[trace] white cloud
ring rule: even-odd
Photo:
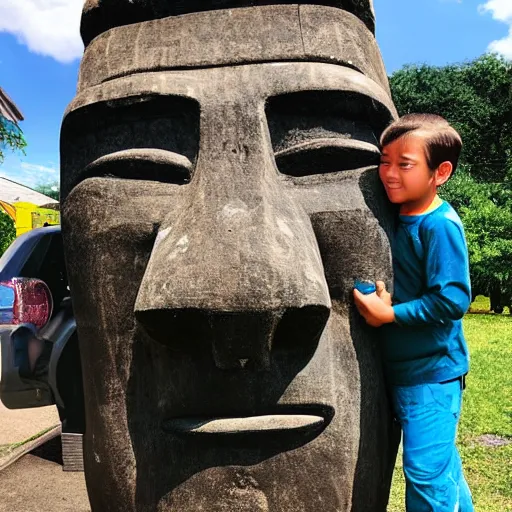
[[[43,173],[56,174],[58,171],[54,168],[36,164],[32,164],[25,162],[20,163],[20,167],[24,170],[28,172],[38,172]]]
[[[6,154],[4,162],[0,168],[0,176],[33,188],[37,185],[58,182],[59,180],[59,174],[58,167],[51,162],[45,162],[45,165],[31,163],[24,161],[17,155],[12,155]]]
[[[60,62],[66,63],[81,57],[83,49],[79,31],[81,11],[83,4],[83,0],[0,0],[0,30],[15,35],[20,43],[25,44],[32,52],[52,57]]]
[[[512,0],[489,0],[484,4],[480,5],[479,9],[481,13],[490,13],[495,20],[505,23],[509,26],[509,33],[505,38],[491,42],[488,48],[491,51],[499,53],[508,59],[512,59]]]
[[[32,175],[28,175],[22,174],[19,170],[11,169],[3,169],[0,173],[0,177],[6,178],[10,180],[27,186],[33,188],[37,185],[40,181],[37,176]]]
[[[512,23],[512,2],[509,0],[489,0],[484,4],[479,7],[484,12],[491,12],[494,19],[508,23]]]

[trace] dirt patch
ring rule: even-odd
[[[512,444],[512,440],[492,434],[485,434],[476,438],[476,442],[480,445],[488,447],[499,447],[506,446]]]

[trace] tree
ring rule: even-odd
[[[19,150],[23,152],[26,144],[22,131],[17,124],[0,115],[0,165],[4,160],[4,149],[8,148],[14,151]],[[16,237],[16,231],[14,222],[9,215],[0,210],[0,257]]]
[[[512,63],[496,55],[487,54],[471,62],[440,67],[421,65],[406,66],[392,75],[390,79],[393,97],[400,115],[416,112],[439,114],[446,118],[461,134],[464,144],[461,160],[466,166],[471,175],[480,181],[499,182],[512,179]]]
[[[469,251],[472,284],[475,290],[491,296],[502,294],[504,301],[510,303],[512,296],[512,63],[495,55],[485,55],[471,62],[440,67],[421,65],[407,66],[393,74],[390,81],[394,100],[400,115],[416,112],[439,114],[446,118],[461,134],[464,144],[459,167],[455,174],[439,193],[455,207],[464,223]]]
[[[2,255],[16,237],[16,231],[14,223],[10,216],[0,210],[0,256]]]
[[[59,183],[57,181],[53,182],[42,184],[35,187],[35,190],[55,200],[59,201],[60,189]]]
[[[465,228],[471,267],[471,275],[473,287],[476,292],[490,296],[498,291],[508,303],[512,297],[512,198],[500,185],[478,182],[468,174],[463,167],[440,191],[441,196],[451,203],[461,216]]]
[[[23,133],[19,126],[15,123],[7,119],[0,115],[0,165],[4,160],[4,156],[3,149],[8,148],[14,151],[18,150],[24,153],[24,150],[27,144],[24,138]]]

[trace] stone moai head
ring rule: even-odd
[[[83,363],[87,423],[84,444],[87,486],[93,511],[246,512],[385,511],[396,448],[384,385],[377,335],[356,315],[350,293],[356,278],[391,280],[391,260],[387,233],[391,215],[377,176],[379,134],[396,115],[375,35],[371,0],[327,0],[314,5],[237,0],[87,0],[81,30],[86,47],[76,96],[65,114],[61,139],[63,235]]]

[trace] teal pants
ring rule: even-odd
[[[470,491],[463,474],[461,460],[455,444],[462,399],[462,387],[460,379],[452,382],[437,384],[426,384],[414,386],[393,386],[391,390],[395,413],[402,427],[403,435],[403,469],[406,481],[406,512],[474,512]]]

